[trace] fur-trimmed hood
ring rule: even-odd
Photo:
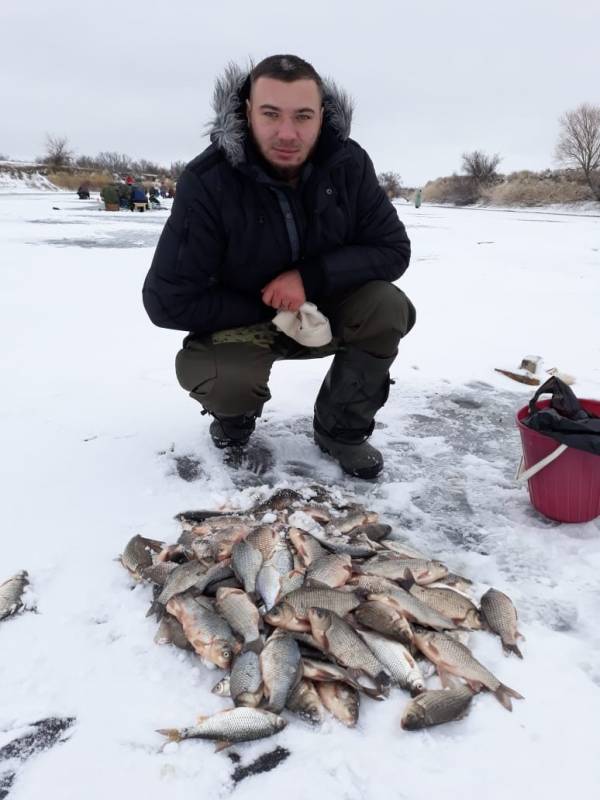
[[[232,166],[238,166],[245,161],[245,143],[248,132],[245,109],[245,101],[249,92],[249,71],[242,70],[236,63],[230,63],[216,80],[212,103],[215,116],[207,127],[211,142],[216,143],[225,154]],[[350,135],[353,106],[351,97],[331,79],[324,79],[324,126],[328,126],[341,141],[346,141]]]

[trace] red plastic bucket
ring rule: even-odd
[[[600,456],[570,447],[527,481],[531,503],[537,510],[548,518],[562,522],[576,523],[589,521],[600,515]],[[525,406],[518,411],[516,418],[522,441],[524,467],[532,467],[559,447],[559,443],[551,438],[527,427],[521,421],[529,415],[529,407]],[[600,401],[582,399],[578,400],[584,409],[600,417]],[[537,403],[537,408],[550,406],[550,399]]]

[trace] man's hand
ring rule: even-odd
[[[297,311],[306,300],[304,286],[299,270],[290,270],[281,274],[268,283],[262,290],[262,299],[265,304],[272,307],[277,310],[284,310]]]

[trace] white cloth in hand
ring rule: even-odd
[[[302,345],[308,347],[321,347],[332,341],[332,334],[329,321],[312,302],[304,302],[296,312],[284,310],[279,312],[272,320],[273,324],[282,332]]]

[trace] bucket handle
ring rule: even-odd
[[[523,457],[521,457],[518,469],[515,477],[517,481],[522,483],[527,481],[559,457],[568,447],[566,444],[560,444],[557,448],[548,455],[532,466],[525,470],[523,468]]]

